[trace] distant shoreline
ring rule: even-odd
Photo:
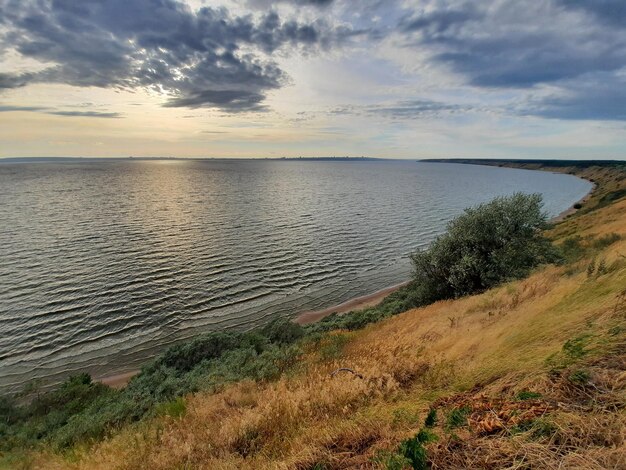
[[[257,157],[166,157],[112,156],[110,157],[0,157],[0,163],[51,163],[74,162],[142,161],[247,161],[296,161],[319,162],[376,162],[403,161],[410,162],[414,160],[410,159],[378,158],[374,157],[350,157],[346,156],[342,157],[265,157],[261,156]]]
[[[595,182],[587,179],[581,176],[554,170],[557,168],[573,167],[582,168],[599,165],[623,165],[625,162],[621,160],[555,160],[538,159],[536,160],[528,159],[426,159],[420,161],[428,163],[449,163],[517,169],[521,169],[529,171],[546,171],[557,174],[569,174],[583,180],[588,182],[592,185],[588,193],[569,207],[548,221],[550,223],[557,223],[562,221],[572,214],[576,213],[578,210],[575,206],[579,204],[581,205],[589,201],[598,186]]]
[[[165,161],[169,160],[178,161],[317,161],[323,162],[334,161],[347,161],[352,162],[377,161],[390,162],[388,161],[430,163],[467,164],[475,165],[519,168],[519,165],[524,165],[523,169],[542,170],[542,167],[552,167],[556,168],[570,166],[581,168],[596,166],[610,166],[626,164],[626,160],[615,159],[593,160],[568,160],[546,159],[504,159],[496,158],[492,159],[484,158],[468,159],[460,158],[440,159],[398,158],[354,156],[330,156],[270,157],[266,156],[250,157],[226,157],[214,156],[192,157],[157,156],[66,156],[44,157],[35,156],[21,157],[10,157],[0,157],[0,163],[57,162],[68,161],[72,162],[115,161]]]

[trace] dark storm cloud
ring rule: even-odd
[[[590,72],[618,70],[626,64],[624,28],[618,31],[588,24],[582,26],[563,3],[575,3],[564,0],[557,2],[538,2],[528,0],[497,3],[487,2],[437,2],[438,6],[427,13],[419,12],[407,16],[400,22],[399,29],[410,36],[409,46],[422,47],[432,51],[434,60],[448,65],[455,71],[467,77],[471,84],[484,87],[531,87],[537,84],[572,78]],[[571,11],[578,10],[572,6]]]
[[[626,2],[622,0],[520,0],[505,2],[481,1],[427,1],[428,8],[408,12],[398,25],[397,30],[404,41],[404,46],[428,52],[432,61],[447,66],[473,86],[481,88],[531,90],[548,84],[558,91],[543,102],[530,102],[527,111],[544,117],[568,119],[624,119],[624,113],[619,110],[624,101],[611,102],[610,95],[617,96],[620,92],[613,93],[603,84],[614,83],[626,68]]]
[[[83,117],[106,118],[120,118],[123,116],[119,113],[111,112],[85,111],[69,111],[57,110],[52,108],[36,106],[26,106],[4,105],[0,105],[0,112],[34,112],[52,115],[68,117]]]
[[[10,88],[18,88],[27,85],[32,78],[33,74],[26,74],[15,75],[4,73],[0,73],[0,90]]]
[[[127,89],[147,88],[170,94],[169,106],[212,106],[228,111],[259,110],[267,91],[278,88],[287,81],[284,72],[267,56],[282,48],[310,48],[329,47],[351,35],[348,29],[332,29],[320,21],[310,24],[301,24],[294,20],[284,21],[272,11],[257,19],[250,16],[233,16],[224,8],[203,8],[194,12],[187,4],[174,0],[21,0],[0,0],[0,6],[5,30],[0,43],[9,44],[23,56],[54,64],[39,72],[26,74],[0,73],[0,88],[13,88],[33,83],[58,83],[87,87],[91,86]]]
[[[521,114],[566,120],[595,120],[626,121],[626,79],[607,76],[596,76],[572,83],[560,90],[543,97],[530,100],[517,110]]]
[[[626,2],[623,0],[560,0],[560,3],[566,7],[577,8],[582,10],[594,16],[601,21],[618,26],[623,28],[626,21]]]
[[[411,32],[424,30],[431,36],[435,36],[439,33],[443,33],[450,30],[453,27],[467,22],[471,20],[479,20],[484,17],[484,13],[480,12],[476,6],[471,4],[463,4],[456,8],[439,10],[434,11],[426,14],[422,13],[415,14],[404,17],[400,22],[401,29],[406,32]]]
[[[246,0],[247,5],[255,7],[269,8],[276,4],[282,3],[285,4],[290,4],[298,6],[306,6],[325,7],[333,3],[336,0]]]
[[[230,112],[254,110],[263,110],[261,103],[264,99],[263,95],[242,90],[227,90],[221,91],[207,90],[188,97],[171,99],[163,106],[170,107],[186,107],[190,108],[211,107],[227,108]]]

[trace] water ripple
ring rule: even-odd
[[[68,163],[0,164],[0,331],[0,389],[15,390],[34,378],[54,383],[70,373],[85,370],[97,376],[132,369],[167,346],[204,331],[227,328],[250,329],[277,315],[293,315],[304,310],[323,308],[402,282],[410,276],[409,253],[428,244],[464,207],[517,191],[542,192],[551,216],[565,209],[589,191],[589,184],[571,176],[487,167],[409,162],[355,162],[217,161],[112,161]]]

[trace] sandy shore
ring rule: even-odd
[[[129,382],[131,378],[139,373],[139,370],[135,370],[119,374],[103,377],[95,380],[104,384],[112,388],[117,389],[123,388]]]
[[[343,314],[354,310],[365,309],[363,308],[374,306],[381,302],[385,297],[401,288],[409,283],[409,281],[383,289],[374,293],[352,299],[338,305],[321,310],[304,312],[298,315],[294,321],[300,325],[304,325],[316,322],[334,313]]]
[[[383,289],[374,293],[352,299],[338,305],[317,311],[309,311],[298,314],[294,321],[300,325],[304,325],[316,322],[333,313],[343,314],[355,310],[377,305],[387,296],[393,292],[408,284],[408,281],[403,283]],[[102,383],[112,388],[119,389],[127,385],[131,378],[139,373],[139,369],[122,373],[94,379],[94,380]]]
[[[570,207],[553,218],[548,222],[552,223],[556,223],[562,221],[570,215],[578,211],[575,207],[578,204],[583,205],[591,198],[597,187],[596,183],[590,182],[592,183],[592,187],[586,195]]]

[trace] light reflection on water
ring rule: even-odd
[[[15,388],[36,377],[52,382],[73,371],[86,370],[97,376],[133,369],[168,344],[207,330],[222,328],[249,328],[275,315],[293,315],[301,311],[326,307],[407,280],[410,270],[407,254],[428,243],[465,207],[516,191],[544,193],[547,211],[554,216],[585,195],[591,184],[568,175],[465,165],[406,162],[188,161],[102,161],[94,162],[0,164],[0,388]]]

